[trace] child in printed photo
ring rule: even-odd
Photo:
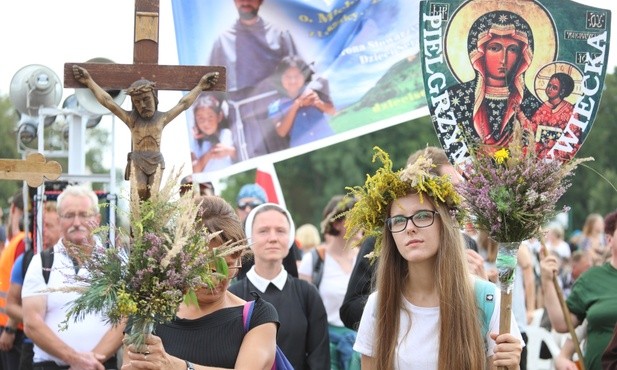
[[[279,85],[281,97],[269,105],[269,117],[275,125],[277,134],[282,137],[289,137],[290,147],[294,147],[327,137],[335,133],[329,124],[329,117],[335,114],[335,108],[330,98],[328,81],[322,77],[312,79],[313,70],[298,56],[289,56],[282,59],[275,72],[276,80]]]
[[[192,158],[193,172],[206,172],[218,170],[228,167],[234,162],[236,155],[236,148],[234,147],[232,134],[231,130],[225,127],[226,118],[222,106],[221,101],[215,96],[211,94],[202,94],[193,105],[194,122],[193,129],[193,137],[196,144],[191,154]]]

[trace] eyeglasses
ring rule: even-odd
[[[228,270],[238,270],[242,268],[242,263],[241,258],[238,258],[234,266],[229,266],[228,264]]]
[[[242,267],[242,263],[241,258],[238,258],[233,266],[232,265],[231,267],[227,261],[227,266],[228,272],[233,272],[235,277],[236,272],[233,271],[239,271]],[[214,275],[215,274],[218,272],[216,268],[212,268],[211,271]]]
[[[259,201],[242,201],[237,204],[238,209],[244,210],[248,207],[252,208],[251,209],[255,208],[263,203]]]
[[[396,233],[400,232],[406,229],[408,224],[409,219],[417,228],[425,228],[430,226],[434,223],[435,215],[439,215],[438,211],[430,210],[421,210],[410,216],[396,215],[386,219],[386,223],[388,228],[391,232]]]
[[[69,220],[72,220],[78,217],[81,219],[88,219],[94,216],[94,214],[93,213],[81,212],[76,213],[74,212],[70,212],[72,213],[68,213],[60,215],[61,218]]]

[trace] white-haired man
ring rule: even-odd
[[[34,343],[33,370],[71,369],[90,370],[116,369],[115,354],[121,345],[123,328],[110,326],[99,314],[88,314],[78,323],[70,322],[67,330],[61,330],[61,324],[66,318],[66,311],[72,302],[80,293],[74,292],[53,291],[54,288],[65,287],[73,283],[70,275],[85,275],[89,273],[81,266],[84,258],[91,254],[96,241],[92,234],[92,230],[99,225],[100,219],[97,196],[92,190],[79,186],[69,186],[58,197],[57,204],[62,237],[53,248],[54,257],[47,285],[42,274],[42,262],[40,253],[33,257],[25,277],[22,292],[23,316],[26,334]]]

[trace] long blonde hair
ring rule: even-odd
[[[434,204],[440,215],[440,245],[435,263],[435,282],[439,295],[440,323],[438,365],[439,370],[463,369],[474,370],[483,369],[486,363],[479,311],[474,294],[472,281],[464,257],[464,246],[462,236],[456,224],[452,219],[447,208],[441,202],[433,202],[431,198],[425,195],[425,199]],[[390,370],[394,368],[396,351],[400,322],[400,313],[403,308],[402,295],[408,283],[409,275],[408,263],[399,253],[390,231],[384,226],[381,252],[377,275],[377,286],[378,296],[377,300],[375,342],[375,362],[378,370]],[[388,214],[392,205],[388,204]]]

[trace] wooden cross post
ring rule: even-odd
[[[140,80],[148,80],[156,83],[156,90],[176,90],[191,91],[186,97],[185,103],[192,103],[197,96],[193,91],[202,81],[207,74],[218,73],[218,78],[213,83],[206,86],[205,90],[216,91],[226,91],[226,84],[225,67],[219,66],[198,66],[158,65],[159,7],[159,0],[135,0],[135,18],[133,64],[93,63],[64,63],[64,87],[71,88],[84,88],[85,81],[94,81],[98,86],[93,87],[89,82],[87,86],[94,92],[100,103],[102,94],[97,95],[95,88],[99,87],[105,90],[114,90],[127,89],[133,83]],[[138,151],[140,155],[154,154],[158,151],[160,157],[160,144],[161,132],[167,122],[160,125],[153,123],[149,125],[145,122],[140,125],[126,122],[130,119],[127,112],[118,107],[114,109],[108,107],[117,116],[124,121],[131,130],[133,138],[133,151],[130,155]],[[137,168],[145,173],[146,180],[141,176],[137,176],[137,185],[139,189],[140,198],[145,199],[149,197],[149,189],[158,186],[149,182],[153,176],[150,169]],[[150,148],[137,148],[136,141],[143,142],[149,140],[155,141]],[[164,114],[170,114],[174,117],[180,113],[178,106],[183,105],[181,99],[180,104]],[[146,117],[152,121],[164,119],[158,111],[152,118]],[[80,82],[76,77],[76,70],[78,66],[82,68],[80,78]],[[142,157],[143,161],[154,163],[155,159]],[[140,167],[135,158],[130,157],[136,167]],[[157,94],[150,88],[147,92]],[[134,105],[135,109],[142,115],[138,107]],[[135,105],[135,96],[131,96]],[[135,135],[139,135],[137,141]],[[147,140],[142,139],[145,135]]]

